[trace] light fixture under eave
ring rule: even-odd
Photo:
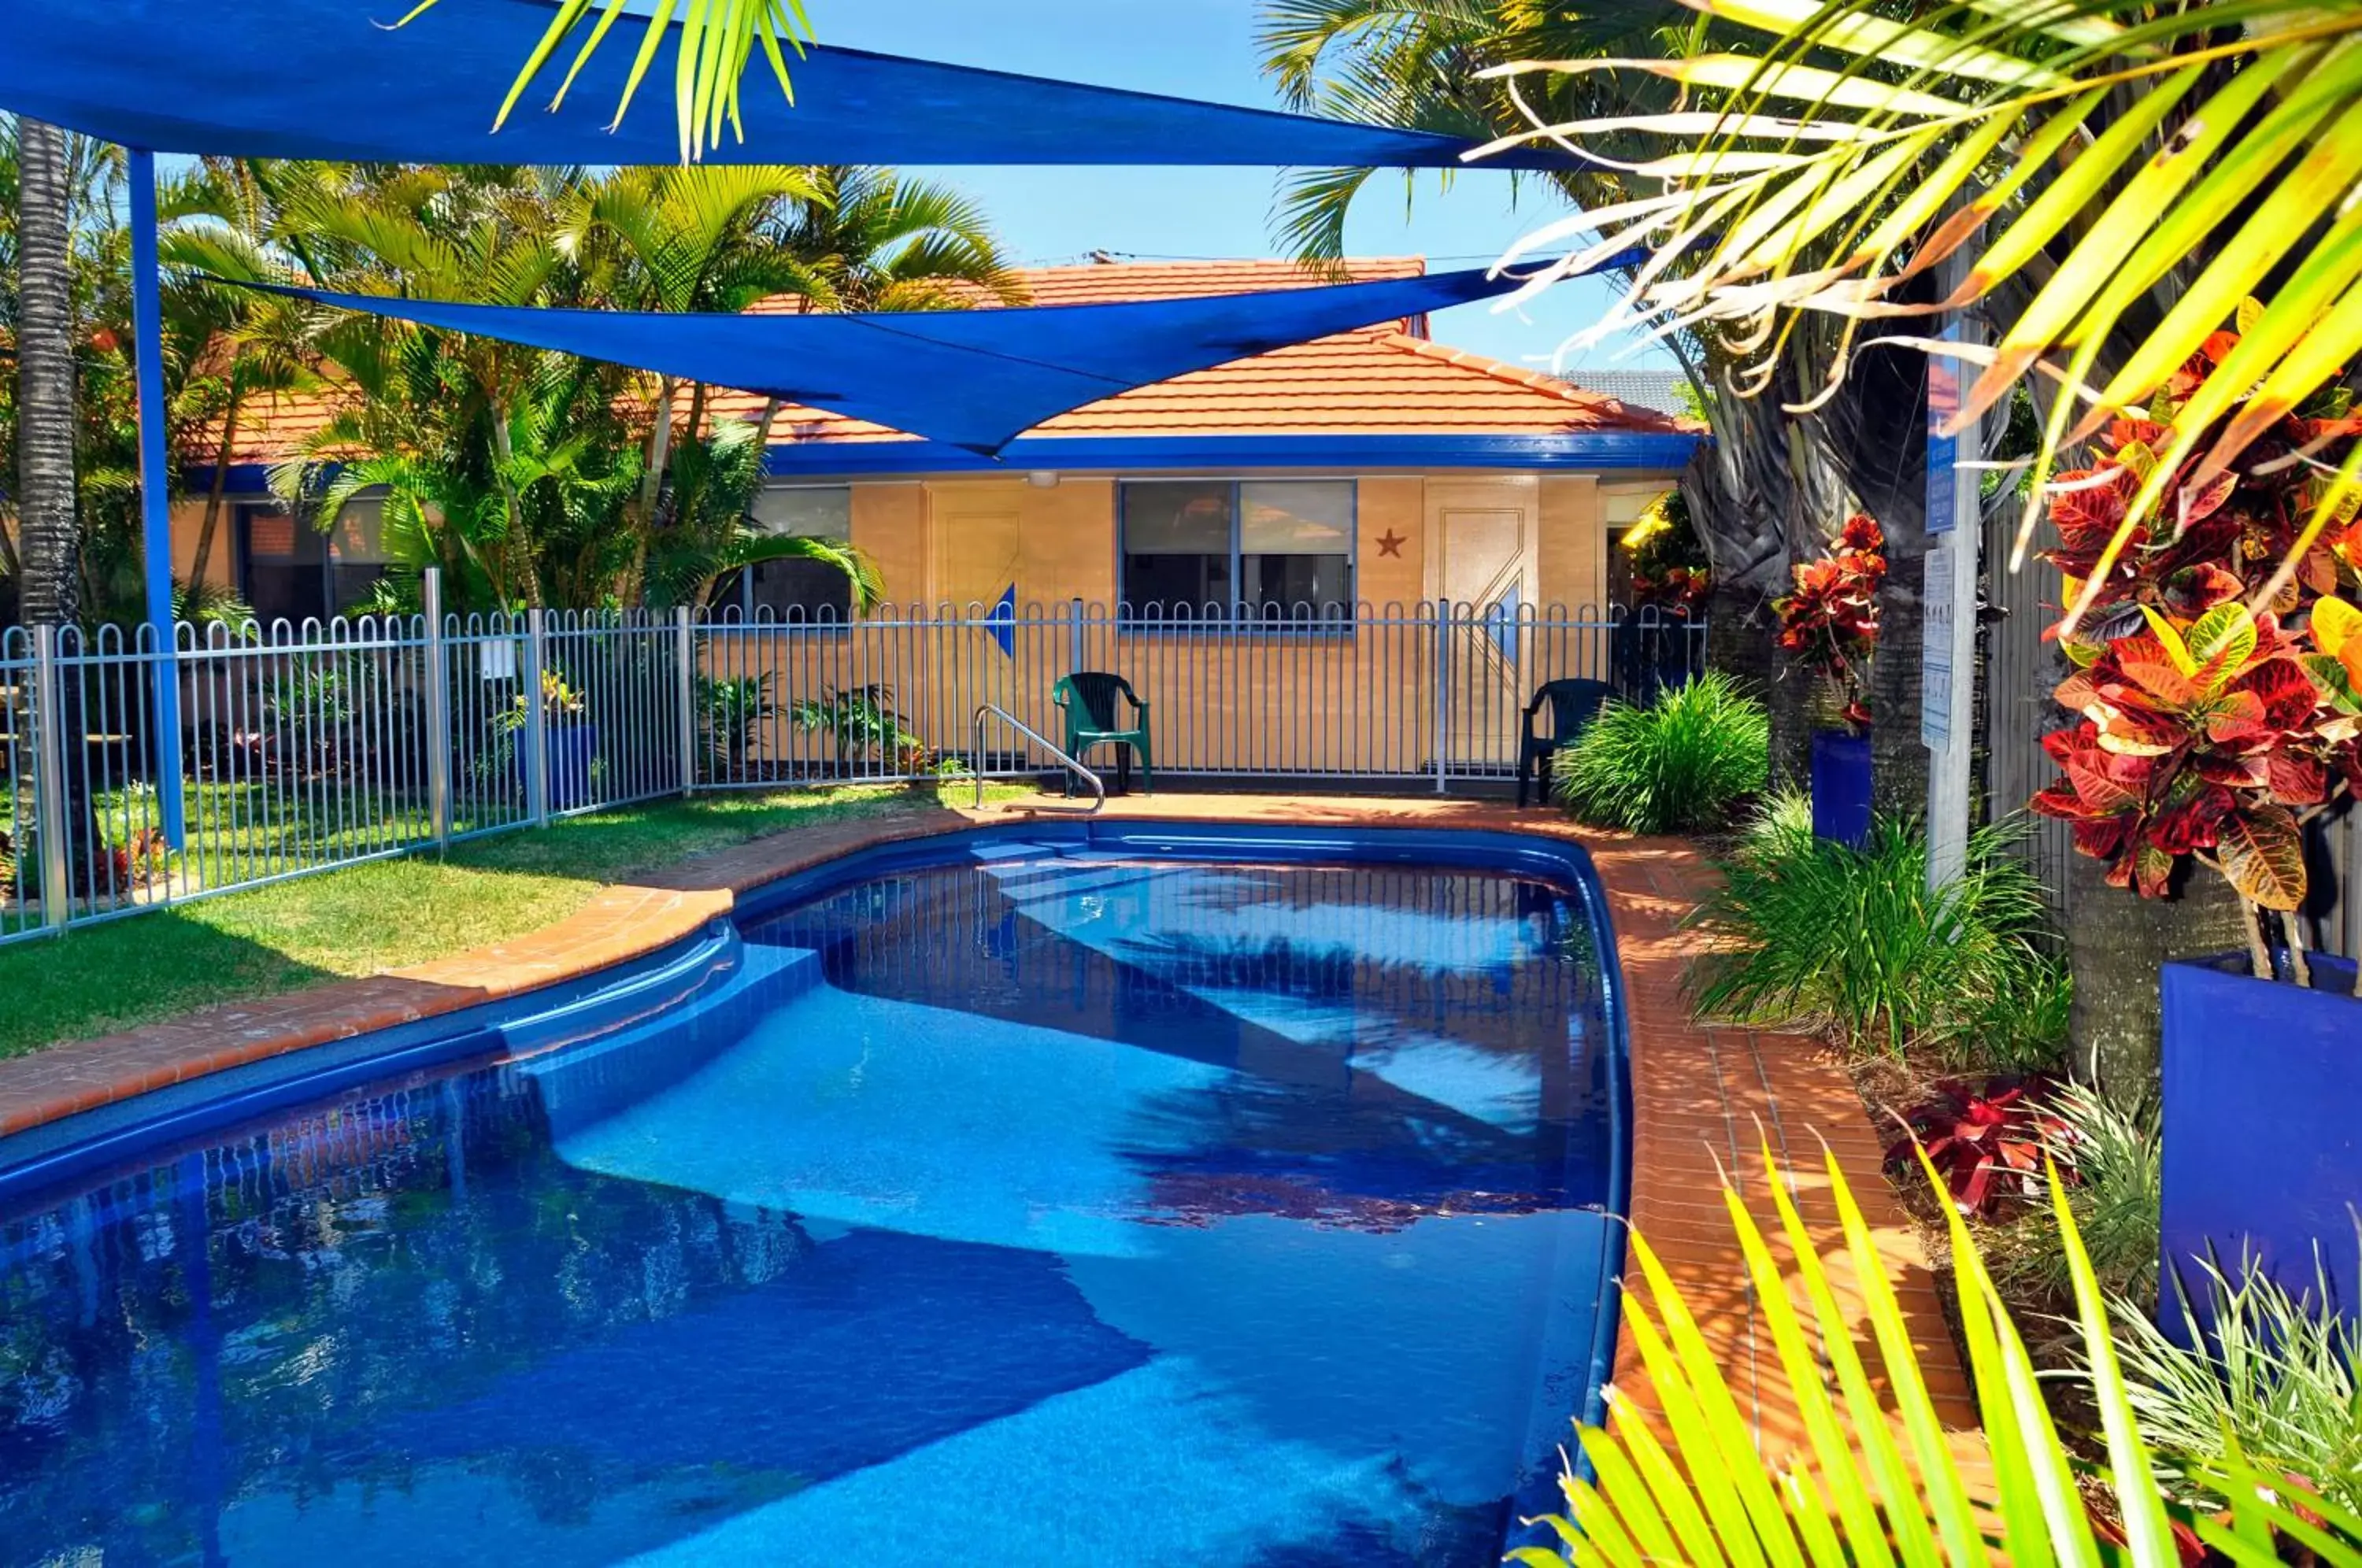
[[[1032,470],[1027,473],[1027,483],[1033,488],[1047,489],[1057,487],[1060,481],[1060,473],[1053,470]]]

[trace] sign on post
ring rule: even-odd
[[[1949,546],[1931,546],[1923,558],[1924,571],[1922,600],[1924,615],[1920,733],[1923,745],[1938,753],[1948,746],[1952,734],[1953,674],[1953,557]]]
[[[1982,523],[1977,469],[1968,466],[1981,457],[1979,436],[1974,428],[1950,436],[1943,429],[1960,409],[1960,361],[1937,354],[1929,361],[1926,516],[1930,547],[1924,557],[1921,738],[1930,754],[1927,876],[1931,890],[1963,874],[1970,823],[1976,611]],[[1942,334],[1948,341],[1963,342],[1971,329],[1957,319]]]

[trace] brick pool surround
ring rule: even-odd
[[[1580,831],[1559,814],[1469,801],[1203,795],[1116,799],[1098,821],[1487,829],[1581,843],[1606,892],[1625,978],[1633,1110],[1630,1216],[1680,1287],[1723,1364],[1767,1461],[1805,1452],[1805,1437],[1775,1351],[1762,1325],[1720,1194],[1727,1172],[1785,1266],[1794,1256],[1777,1229],[1758,1148],[1769,1140],[1846,1312],[1859,1322],[1862,1304],[1830,1200],[1822,1149],[1834,1157],[1865,1213],[1938,1409],[1974,1482],[1985,1473],[1970,1398],[1923,1247],[1882,1169],[1883,1144],[1844,1070],[1816,1040],[1763,1030],[1693,1023],[1680,992],[1681,974],[1700,939],[1680,926],[1711,871],[1687,844]],[[975,812],[932,804],[898,816],[823,823],[751,841],[596,893],[580,911],[539,932],[384,976],[337,982],[264,1002],[217,1006],[116,1035],[73,1043],[0,1063],[0,1138],[38,1127],[54,1137],[64,1119],[171,1086],[555,986],[666,951],[727,918],[742,896],[859,849],[1024,819],[1023,805]],[[1628,1335],[1621,1343],[1613,1382],[1619,1397],[1654,1416],[1657,1407]]]

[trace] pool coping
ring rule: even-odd
[[[1972,1483],[1984,1472],[1972,1401],[1918,1235],[1882,1172],[1883,1147],[1842,1066],[1815,1040],[1761,1030],[1692,1023],[1680,992],[1681,973],[1701,939],[1681,926],[1711,870],[1688,844],[1582,831],[1558,813],[1469,800],[1168,794],[1113,800],[1098,821],[1481,829],[1575,843],[1586,850],[1607,900],[1622,970],[1632,1108],[1629,1218],[1660,1255],[1720,1357],[1766,1462],[1808,1453],[1806,1437],[1760,1315],[1719,1193],[1727,1172],[1759,1219],[1772,1221],[1758,1143],[1770,1140],[1848,1316],[1860,1321],[1862,1298],[1845,1256],[1819,1149],[1827,1147],[1863,1209],[1938,1410]],[[932,804],[895,816],[812,824],[695,857],[638,882],[602,889],[581,911],[538,932],[388,975],[335,983],[259,1003],[218,1006],[132,1031],[0,1062],[0,1140],[122,1102],[152,1091],[579,980],[616,966],[657,964],[733,912],[740,899],[855,851],[1039,816],[1021,804],[977,811]],[[1661,1411],[1628,1336],[1620,1338],[1612,1383],[1618,1399],[1662,1430]],[[1792,1259],[1773,1223],[1775,1259]]]

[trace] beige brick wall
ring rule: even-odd
[[[1601,604],[1605,597],[1606,542],[1602,526],[1598,479],[1592,475],[1550,475],[1540,483],[1534,600],[1540,605],[1562,605],[1571,611]]]
[[[1431,762],[1436,646],[1421,616],[1440,587],[1451,527],[1472,529],[1464,553],[1483,573],[1502,547],[1523,552],[1524,601],[1588,605],[1603,596],[1606,547],[1601,482],[1595,475],[1460,474],[1367,476],[1358,480],[1357,596],[1378,606],[1402,605],[1403,623],[1368,622],[1346,635],[1274,636],[1093,632],[1084,662],[1121,671],[1150,705],[1160,762],[1168,767],[1374,772]],[[1046,620],[1020,625],[1013,657],[984,633],[906,619],[871,631],[745,639],[734,651],[749,668],[769,668],[782,695],[890,681],[910,726],[935,749],[966,750],[974,705],[993,701],[1054,734],[1051,685],[1074,664],[1064,618],[1071,598],[1109,606],[1119,591],[1115,479],[1065,474],[1053,486],[1013,476],[854,485],[854,541],[879,561],[892,602],[991,605],[1014,580],[1021,605],[1042,605]],[[1514,720],[1530,682],[1553,672],[1580,639],[1532,640],[1518,658],[1483,631],[1454,635],[1452,756],[1462,758],[1514,756]],[[778,750],[817,761],[825,743],[780,734]],[[912,667],[932,672],[924,685],[907,679]]]

